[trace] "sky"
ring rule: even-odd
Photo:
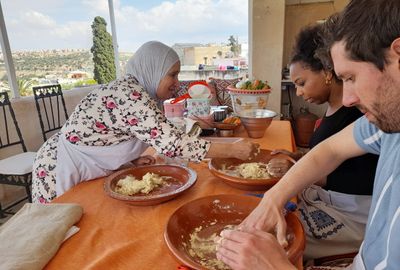
[[[163,0],[113,0],[118,43],[120,52],[133,52],[142,44],[150,40],[158,40],[171,46],[175,43],[227,43],[230,35],[238,37],[240,43],[246,43],[248,38],[248,0]],[[108,0],[0,0],[12,51],[52,49],[89,49],[92,45],[92,38],[91,25],[95,16],[101,16],[106,19],[109,33],[111,33],[108,5]]]

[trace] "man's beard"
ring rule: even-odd
[[[371,121],[380,129],[386,133],[396,133],[400,132],[400,85],[396,85],[395,81],[389,76],[384,76],[380,84],[376,91],[377,91],[376,95],[377,101],[373,103],[372,107],[372,111],[368,111],[375,117],[375,121]],[[360,106],[364,109],[366,107]]]

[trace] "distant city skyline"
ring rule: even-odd
[[[114,4],[119,50],[123,52],[134,52],[140,45],[149,40],[158,40],[172,46],[175,43],[227,43],[230,35],[238,37],[240,43],[247,43],[248,35],[248,0],[179,0],[173,1],[151,0],[114,0]],[[13,0],[11,1],[1,1],[4,16],[12,51],[64,49],[89,49],[92,45],[92,38],[91,25],[95,16],[102,16],[107,22],[108,31],[111,33],[107,0]]]

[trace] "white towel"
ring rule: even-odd
[[[66,237],[71,237],[67,233],[75,223],[79,221],[82,215],[83,211],[82,207],[76,204],[34,204],[28,203],[20,210],[13,217],[0,227],[0,269],[15,270],[22,270],[29,269],[31,270],[42,269],[55,254]],[[74,234],[78,231],[72,229]]]

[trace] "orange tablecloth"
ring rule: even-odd
[[[169,217],[179,207],[187,202],[200,197],[208,195],[228,193],[229,194],[242,194],[246,191],[236,189],[225,184],[210,173],[206,161],[198,164],[189,164],[198,174],[197,183],[187,192],[173,200],[159,205],[142,207],[131,206],[106,196],[103,190],[103,178],[82,183],[76,186],[58,198],[53,202],[62,203],[78,203],[84,208],[84,215],[77,225],[81,230],[62,245],[55,257],[49,262],[45,269],[53,269],[57,270],[68,269],[141,269],[175,269],[179,265],[170,254],[163,237],[164,228]],[[273,121],[271,125],[266,132],[264,138],[255,140],[265,149],[283,148],[289,150],[293,150],[293,143],[291,127],[289,121]],[[243,128],[238,134],[248,137]]]

